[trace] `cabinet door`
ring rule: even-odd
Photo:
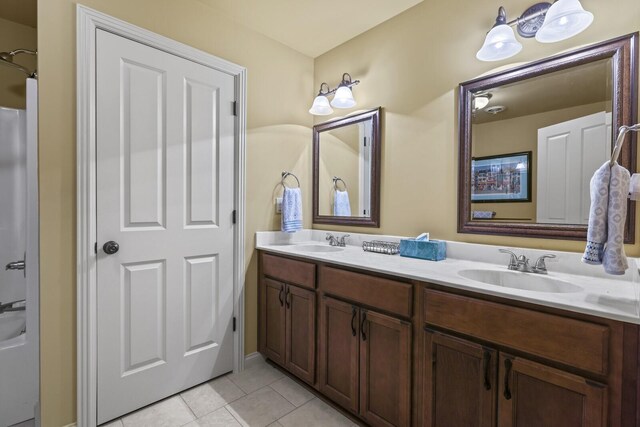
[[[588,381],[584,378],[521,358],[500,354],[500,377],[501,387],[499,399],[499,427],[513,426],[522,427],[598,427],[607,425],[607,390],[605,386]]]
[[[482,346],[478,344],[439,333],[425,330],[424,335],[424,356],[423,411],[423,427],[466,426],[490,427],[495,425],[496,416],[495,405],[496,395],[497,351]]]
[[[320,390],[328,397],[343,407],[355,413],[358,411],[359,318],[359,310],[356,306],[323,296],[320,307],[321,312],[319,334],[319,376],[318,381]]]
[[[371,311],[361,309],[360,318],[360,414],[371,426],[409,426],[411,420],[410,411],[411,395],[411,324],[407,322]]]
[[[316,312],[315,307],[316,299],[314,291],[306,290],[296,286],[287,285],[285,298],[286,312],[286,368],[293,374],[307,382],[313,384],[315,376],[315,320]]]
[[[274,362],[284,366],[285,364],[285,308],[284,304],[285,288],[284,284],[264,277],[261,289],[261,350],[262,354]]]

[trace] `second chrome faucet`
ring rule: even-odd
[[[506,249],[499,249],[500,252],[510,254],[510,260],[508,265],[508,269],[511,270],[530,273],[541,274],[546,274],[548,273],[545,262],[545,259],[550,258],[555,258],[557,255],[550,254],[544,255],[538,258],[532,267],[529,263],[529,259],[524,255],[517,256],[514,252]]]
[[[329,241],[330,246],[346,247],[346,238],[349,237],[349,234],[346,234],[340,237],[335,236],[330,233],[327,233],[326,238],[327,241]]]

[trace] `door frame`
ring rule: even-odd
[[[96,31],[100,29],[183,58],[234,76],[237,107],[235,153],[234,203],[237,213],[234,234],[234,315],[236,319],[236,330],[234,334],[234,373],[244,369],[244,308],[245,250],[244,238],[245,230],[245,161],[246,133],[246,92],[247,70],[243,67],[224,60],[202,51],[78,4],[76,8],[77,98],[77,248],[77,425],[92,427],[97,423],[97,259],[95,252],[96,238],[96,121],[95,117],[96,87]]]

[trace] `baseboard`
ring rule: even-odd
[[[248,368],[254,364],[259,361],[263,361],[264,359],[262,355],[258,352],[254,352],[245,356],[245,369]]]
[[[76,423],[73,423],[69,424],[65,426],[62,427],[77,427],[77,424]]]

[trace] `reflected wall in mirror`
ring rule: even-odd
[[[380,163],[380,116],[381,108],[316,125],[313,130],[313,223],[379,227],[379,185]]]
[[[636,123],[637,33],[492,75],[460,84],[460,190],[458,231],[462,232],[576,239],[585,239],[590,205],[589,183],[594,171],[611,158],[612,144],[619,125]],[[619,162],[633,173],[635,169],[635,142],[629,137]],[[625,241],[632,242],[634,235],[635,208],[629,206]],[[523,153],[529,153],[529,160],[524,160]]]

